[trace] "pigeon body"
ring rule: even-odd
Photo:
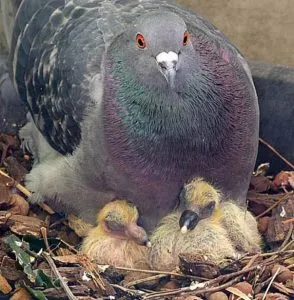
[[[195,176],[202,176],[216,183],[225,195],[243,204],[256,157],[258,138],[258,107],[256,94],[247,64],[236,48],[215,28],[206,20],[168,1],[104,1],[24,0],[18,10],[11,46],[11,72],[20,97],[27,103],[33,120],[20,135],[29,143],[37,162],[26,179],[28,187],[35,193],[31,201],[57,200],[89,222],[95,222],[95,214],[104,204],[115,198],[125,198],[135,203],[139,209],[144,228],[152,229],[161,218],[177,206],[180,189],[186,181]]]

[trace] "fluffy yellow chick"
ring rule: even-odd
[[[185,234],[182,233],[179,227],[179,222],[181,215],[179,211],[163,218],[158,226],[153,233],[150,238],[152,245],[149,251],[149,262],[152,269],[171,271],[175,269],[179,264],[179,254],[183,253],[195,255],[201,255],[210,261],[220,265],[224,263],[227,258],[233,258],[236,254],[234,248],[231,244],[226,232],[224,228],[215,222],[211,222],[207,219],[200,222],[195,229],[189,231]]]
[[[84,240],[81,249],[81,251],[100,264],[108,264],[116,266],[134,268],[144,268],[148,267],[147,258],[147,249],[150,245],[147,235],[144,229],[136,224],[139,216],[137,208],[132,204],[124,200],[115,200],[107,204],[99,211],[97,219],[98,225],[89,231],[88,235]]]
[[[221,224],[220,216],[221,212],[215,208],[212,201],[205,204],[207,212],[203,211],[203,218],[200,222],[195,216],[197,216],[194,212],[186,210],[182,215],[180,210],[163,218],[158,226],[153,233],[150,238],[152,245],[149,251],[149,261],[151,268],[162,270],[173,270],[179,265],[179,254],[184,253],[188,253],[194,255],[201,255],[207,257],[208,260],[217,264],[221,264],[225,262],[227,258],[235,258],[236,252],[229,239],[226,231]],[[203,191],[202,197],[207,196],[211,196],[218,200],[221,197],[217,190],[209,191]],[[183,230],[186,234],[181,233],[180,223]],[[193,192],[191,189],[189,193]]]
[[[251,213],[244,209],[229,201],[221,203],[222,194],[215,187],[201,178],[196,178],[189,183],[185,185],[182,196],[185,206],[188,210],[183,213],[180,220],[180,225],[183,232],[194,228],[200,220],[211,220],[211,222],[220,222],[225,229],[231,242],[237,251],[241,253],[251,252],[256,252],[260,251],[261,239],[257,227],[257,222]]]

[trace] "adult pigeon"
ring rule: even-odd
[[[33,120],[24,127],[21,133],[24,142],[33,152],[36,163],[26,178],[27,185],[34,193],[31,201],[56,200],[67,206],[67,210],[78,214],[87,221],[94,222],[96,213],[104,204],[115,198],[124,198],[135,203],[140,210],[142,225],[147,229],[152,229],[161,218],[177,206],[179,193],[184,183],[192,177],[201,176],[212,182],[228,197],[244,203],[246,193],[257,154],[259,113],[256,93],[247,64],[236,48],[210,23],[197,15],[169,1],[147,0],[72,0],[23,0],[16,17],[11,46],[11,72],[20,97],[27,103]]]

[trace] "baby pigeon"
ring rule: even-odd
[[[141,227],[137,225],[138,215],[138,210],[134,205],[124,200],[115,200],[107,204],[99,211],[97,219],[98,225],[91,229],[82,244],[81,251],[86,254],[95,261],[100,264],[108,264],[116,266],[134,268],[144,268],[148,267],[147,258],[147,247],[150,247],[150,243],[147,237],[145,230]]]
[[[26,185],[34,192],[31,201],[56,200],[65,203],[68,213],[77,214],[87,222],[95,223],[95,212],[113,199],[127,199],[135,204],[142,213],[141,217],[144,228],[153,229],[162,217],[168,214],[176,207],[179,193],[185,182],[196,176],[202,176],[216,183],[226,196],[244,203],[247,189],[257,154],[259,113],[256,93],[247,63],[238,51],[219,30],[199,16],[169,1],[161,0],[132,0],[128,1],[86,0],[73,1],[59,0],[23,0],[17,13],[10,51],[10,68],[14,83],[22,100],[26,102],[31,115],[30,122],[20,133],[24,143],[32,150],[36,163],[26,178]]]
[[[234,203],[228,201],[221,203],[222,196],[219,190],[202,178],[195,178],[184,187],[181,197],[187,210],[184,211],[180,219],[180,225],[182,232],[186,232],[188,230],[195,230],[203,220],[213,220],[217,218],[223,228],[225,229],[232,244],[239,253],[251,253],[260,251],[261,238],[257,228],[257,222],[251,213],[245,209],[241,208]]]
[[[233,258],[237,254],[222,223],[220,209],[212,209],[210,204],[207,210],[211,212],[204,217],[205,212],[203,212],[203,219],[199,220],[195,218],[195,213],[187,210],[181,215],[180,210],[170,214],[162,219],[157,228],[155,229],[150,238],[152,246],[149,250],[149,263],[152,269],[167,270],[173,270],[179,265],[179,254],[184,253],[188,254],[205,256],[208,260],[217,264],[224,264],[227,258]],[[214,194],[215,198],[219,198],[219,193],[214,189],[210,194]],[[178,227],[180,222],[182,228]],[[201,201],[200,197],[198,200]]]

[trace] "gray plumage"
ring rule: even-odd
[[[33,119],[20,134],[32,150],[37,162],[26,179],[27,185],[35,193],[31,201],[57,200],[88,221],[94,222],[96,211],[112,198],[125,198],[137,204],[145,228],[150,229],[165,215],[176,207],[179,192],[184,182],[195,176],[201,176],[217,184],[226,196],[243,203],[256,157],[258,132],[258,108],[256,95],[248,66],[238,51],[220,32],[204,19],[168,1],[123,0],[107,1],[23,0],[17,15],[11,46],[11,72],[20,97],[27,103]],[[139,40],[137,33],[141,33],[146,41]],[[191,37],[184,40],[187,30]]]

